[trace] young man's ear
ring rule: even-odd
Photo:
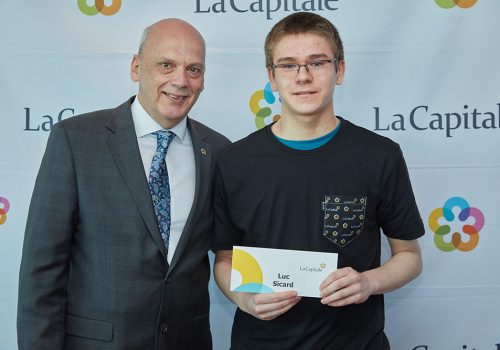
[[[340,85],[343,83],[345,71],[345,62],[344,60],[340,60],[338,63],[337,68],[337,74],[336,81],[336,85]]]
[[[267,72],[269,81],[271,85],[271,87],[273,91],[277,91],[277,87],[275,79],[274,71],[271,67],[267,67]]]

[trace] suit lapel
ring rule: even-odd
[[[133,98],[116,108],[112,114],[109,121],[106,126],[109,132],[107,142],[113,157],[120,172],[131,194],[136,206],[142,217],[153,239],[166,260],[166,253],[164,244],[160,234],[148,185],[137,141],[137,136],[135,130],[131,113],[131,105]]]
[[[198,128],[188,117],[187,124],[191,135],[195,160],[196,174],[194,200],[187,220],[169,267],[169,272],[173,269],[178,262],[191,236],[201,211],[207,199],[207,195],[211,180],[210,171],[213,160],[214,153],[211,145],[206,142],[206,136],[202,129]]]

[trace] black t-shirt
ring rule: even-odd
[[[380,266],[380,229],[390,238],[412,240],[424,234],[424,228],[415,201],[403,155],[398,145],[390,140],[342,119],[342,127],[334,138],[321,147],[311,150],[298,150],[287,147],[278,141],[268,126],[231,145],[218,155],[214,192],[215,228],[213,250],[230,250],[235,245],[328,252],[338,253],[338,267],[351,267],[360,272]],[[304,298],[291,310],[272,321],[262,321],[238,309],[233,326],[232,349],[308,349],[377,350],[390,349],[384,334],[384,308],[382,295],[375,295],[362,304],[336,308],[322,305],[319,298]]]

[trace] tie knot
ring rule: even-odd
[[[175,135],[173,132],[164,130],[160,130],[155,132],[152,134],[156,135],[157,141],[157,151],[164,153],[165,153],[169,146]]]

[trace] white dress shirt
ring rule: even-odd
[[[171,198],[171,219],[168,255],[167,259],[170,264],[193,204],[195,188],[195,163],[194,154],[191,136],[187,126],[187,121],[185,117],[179,124],[168,130],[173,132],[175,135],[169,146],[166,157],[166,163],[168,172]],[[151,133],[164,129],[144,110],[137,97],[132,104],[131,109],[140,152],[145,173],[149,182],[151,163],[156,150],[157,145],[156,136]]]

